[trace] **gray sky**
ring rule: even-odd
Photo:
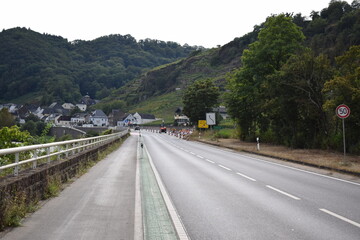
[[[147,38],[177,42],[182,45],[186,43],[190,45],[200,45],[208,48],[226,44],[236,37],[240,37],[253,30],[253,26],[264,22],[269,15],[287,12],[300,13],[304,16],[309,16],[312,10],[319,11],[328,6],[330,0],[223,0],[219,1],[211,0],[98,0],[0,0],[0,30],[16,27],[26,27],[38,32],[61,36],[71,41],[76,39],[87,40],[92,40],[101,36],[112,34],[130,34],[138,40]],[[346,1],[351,4],[352,0]]]

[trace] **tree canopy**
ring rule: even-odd
[[[188,87],[185,92],[183,96],[183,105],[184,103],[183,113],[189,117],[191,122],[197,124],[197,120],[204,120],[206,117],[206,113],[211,112],[213,107],[218,103],[219,91],[218,87],[216,87],[212,81],[208,79],[203,80],[198,80]]]
[[[145,71],[157,66],[168,63],[187,56],[199,47],[182,46],[174,42],[170,42],[148,39],[138,41],[130,35],[111,35],[98,38],[92,41],[85,41],[79,40],[71,42],[61,37],[38,33],[26,28],[12,28],[14,29],[3,30],[0,34],[0,100],[7,101],[28,94],[39,97],[43,104],[48,104],[53,101],[68,102],[77,102],[83,95],[88,94],[93,97],[104,97],[109,90],[120,87]]]
[[[243,51],[242,66],[228,76],[228,87],[230,91],[226,96],[226,101],[229,113],[237,121],[241,139],[254,140],[256,136],[260,136],[264,142],[278,143],[293,147],[308,148],[323,148],[342,149],[340,121],[335,114],[335,108],[340,104],[347,104],[351,109],[351,115],[346,121],[349,134],[347,141],[348,151],[355,153],[360,153],[360,125],[359,118],[360,86],[359,82],[360,70],[360,46],[352,46],[347,50],[342,50],[350,44],[342,41],[339,47],[336,43],[331,50],[319,53],[317,48],[313,49],[313,45],[306,47],[309,42],[317,41],[324,36],[337,38],[331,33],[317,33],[316,37],[306,41],[301,30],[294,22],[303,23],[305,29],[304,33],[308,34],[316,21],[323,21],[324,25],[331,23],[339,29],[342,21],[348,16],[360,13],[358,9],[352,9],[346,2],[332,1],[327,9],[322,10],[321,14],[313,13],[313,19],[310,23],[302,22],[298,15],[294,17],[282,14],[269,17],[259,32],[257,41],[249,45],[248,49]],[[334,59],[334,49],[338,49],[339,55]],[[348,27],[352,28],[356,21],[351,24],[350,20]],[[357,18],[360,22],[360,14]]]

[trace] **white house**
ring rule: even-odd
[[[90,123],[91,123],[95,126],[108,126],[108,118],[104,112],[102,110],[98,109],[94,111],[90,117]]]
[[[124,127],[122,126],[127,126],[133,124],[138,124],[136,118],[131,114],[125,114],[124,118],[120,121],[117,122],[117,126]]]
[[[71,117],[69,116],[64,116],[62,115],[55,118],[55,124],[61,126],[71,126]]]
[[[83,124],[89,122],[89,118],[90,119],[88,114],[84,113],[78,113],[71,117],[71,124],[76,125],[80,123],[81,124]]]
[[[71,110],[75,108],[75,107],[76,106],[71,103],[65,103],[63,104],[62,105],[62,106],[64,109]]]
[[[151,114],[144,114],[136,112],[133,116],[136,118],[137,124],[142,124],[154,121],[156,120],[155,116]]]
[[[80,104],[76,104],[76,108],[77,107],[82,111],[86,111],[87,107],[87,106],[88,105],[84,104],[78,103]]]

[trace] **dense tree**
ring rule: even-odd
[[[9,127],[15,124],[15,120],[11,113],[10,114],[7,108],[2,108],[0,111],[0,130],[3,127]]]
[[[4,127],[0,129],[0,149],[16,147],[20,145],[21,144],[26,144],[29,140],[30,142],[31,138],[30,134],[26,131],[22,132],[18,126],[14,125],[15,126],[8,127]]]
[[[243,67],[233,74],[229,79],[229,88],[231,91],[227,96],[227,104],[229,111],[236,119],[241,129],[241,138],[254,138],[255,131],[259,128],[263,132],[267,131],[271,124],[270,120],[276,121],[279,114],[278,107],[274,98],[278,97],[278,84],[273,76],[279,71],[284,63],[294,54],[302,49],[302,43],[304,36],[298,27],[292,21],[292,17],[281,14],[281,15],[269,17],[259,33],[257,41],[249,45],[249,49],[244,50],[242,58]]]
[[[183,113],[188,116],[193,124],[197,124],[197,120],[205,120],[207,112],[212,112],[212,108],[218,103],[219,91],[218,87],[216,87],[212,81],[208,79],[204,80],[198,80],[188,87],[185,92],[183,98],[183,105],[184,103]]]
[[[322,147],[324,140],[328,135],[328,120],[323,108],[324,98],[322,91],[325,82],[332,78],[333,74],[333,69],[328,58],[324,55],[316,56],[310,49],[306,49],[301,53],[293,56],[282,66],[281,70],[274,76],[278,81],[277,87],[278,89],[278,96],[273,98],[278,107],[281,121],[273,123],[272,127],[277,136],[277,143],[281,138],[283,143],[295,147]]]
[[[335,77],[326,82],[323,90],[326,95],[327,99],[324,106],[328,113],[333,118],[333,131],[332,133],[335,137],[340,131],[338,121],[339,121],[334,112],[336,107],[341,104],[345,104],[349,106],[351,110],[351,115],[346,121],[347,129],[351,129],[347,132],[349,145],[351,152],[355,152],[360,153],[360,138],[359,140],[360,132],[360,89],[360,46],[353,46],[342,56],[337,57],[336,60],[339,70]],[[341,148],[341,143],[338,142],[336,147]]]

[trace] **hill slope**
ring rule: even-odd
[[[101,98],[108,95],[111,88],[118,88],[136,77],[141,73],[156,66],[175,61],[188,55],[200,47],[181,46],[176,43],[148,39],[137,41],[130,35],[113,35],[101,37],[92,41],[79,41],[69,42],[61,37],[38,33],[26,28],[16,28],[1,31],[0,36],[0,101],[10,101],[25,95],[32,97],[39,95],[42,103],[46,104],[52,101],[77,101],[83,95],[87,93],[94,98]]]
[[[263,26],[263,24],[254,27],[253,31],[221,47],[208,50],[201,50],[194,52],[190,56],[185,59],[153,69],[121,88],[113,92],[109,97],[103,100],[110,102],[117,99],[125,101],[128,105],[130,110],[140,110],[156,114],[162,117],[169,119],[177,107],[182,105],[182,90],[197,79],[211,79],[219,86],[221,90],[225,91],[225,77],[232,70],[240,67],[241,63],[240,59],[242,55],[243,50],[247,48],[249,44],[257,40],[257,35]],[[302,28],[303,33],[306,37],[305,46],[310,48],[317,54],[326,54],[333,63],[336,56],[342,55],[350,46],[360,44],[360,10],[357,4],[350,5],[345,2],[335,1],[330,3],[328,7],[319,12],[313,11],[310,20],[300,14],[293,15],[293,22]],[[157,106],[160,102],[163,106]]]

